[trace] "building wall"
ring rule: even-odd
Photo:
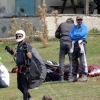
[[[12,18],[0,18],[0,38],[11,37],[13,37],[7,33],[9,32],[7,31],[10,31],[12,24],[13,26]],[[43,30],[41,28],[42,24],[41,26],[41,21],[39,17],[37,16],[33,16],[35,17],[15,17],[16,19],[17,24],[21,25],[23,29],[24,30],[25,30],[25,26],[23,25],[22,20],[24,19],[31,23],[32,23],[32,27],[36,27],[39,31]]]
[[[95,29],[96,29],[100,30],[100,16],[87,16],[83,15],[83,22],[86,26],[87,24],[88,30],[88,31],[94,28]],[[54,37],[55,35],[56,27],[55,20],[53,16],[48,16],[46,20],[47,20],[47,24],[49,37]],[[68,18],[73,18],[74,19],[74,23],[77,24],[76,21],[76,15],[74,14],[61,14],[63,15],[59,15],[58,18],[58,23],[57,21],[58,25],[62,23],[63,21],[64,23],[67,19]]]
[[[8,34],[8,31],[10,31],[11,27],[13,23],[12,24],[11,18],[0,18],[0,38],[10,37],[12,36]],[[94,28],[98,29],[99,31],[100,29],[100,16],[86,16],[84,15],[83,17],[84,21],[83,19],[84,25],[85,23],[88,27],[88,30],[90,30]],[[26,19],[27,20],[31,23],[32,23],[32,27],[34,27],[38,28],[39,31],[43,30],[42,29],[41,21],[39,17],[37,16],[33,16],[35,17],[16,17],[16,19],[17,23],[23,26],[22,21],[22,19]],[[55,36],[56,26],[54,17],[50,15],[49,14],[46,18],[47,23],[48,33],[49,37],[53,37]],[[76,15],[72,14],[61,14],[63,15],[59,15],[58,18],[58,23],[57,21],[58,25],[61,23],[66,21],[66,19],[70,17],[74,19],[76,25]]]
[[[15,14],[15,0],[7,0],[7,15],[10,16]],[[3,0],[3,1],[4,1],[5,0]]]
[[[15,15],[15,0],[0,0],[0,17],[7,16],[11,16]],[[62,0],[45,0],[45,4],[47,5],[47,13],[52,13],[50,12],[55,9],[51,8],[49,7],[51,6],[58,6],[56,5],[61,6],[62,4]],[[70,8],[64,10],[64,14],[73,14],[74,13],[72,8],[68,9]],[[36,0],[36,12],[37,10],[37,6],[40,5],[41,5],[41,0]],[[68,0],[66,4],[66,6],[67,6],[71,5],[71,1],[69,0]],[[76,10],[79,12],[77,13],[80,13],[84,10],[80,8]],[[77,0],[75,0],[75,4],[77,4],[77,1],[76,3]],[[96,11],[95,9],[95,13],[98,13]],[[59,12],[60,14],[60,10],[58,10]]]
[[[15,7],[15,0],[0,0],[0,17],[5,16],[10,16],[14,15],[15,11],[14,13]]]
[[[51,13],[53,11],[51,10],[55,10],[49,6],[62,6],[63,1],[61,0],[45,0],[45,4],[47,5],[47,10],[48,8],[47,13]],[[64,14],[74,14],[73,9],[72,8],[68,8],[64,10]],[[77,12],[78,14],[82,14],[82,11],[85,9],[83,8],[77,8]],[[70,6],[71,4],[71,0],[67,0],[66,5],[66,6]],[[41,4],[41,0],[37,0],[37,5]],[[76,6],[77,4],[77,0],[74,0],[75,4]],[[97,14],[97,11],[95,9],[94,14]],[[58,10],[60,14],[60,9],[58,9]]]
[[[8,14],[7,13],[7,2],[3,2],[3,0],[0,0],[0,16]]]

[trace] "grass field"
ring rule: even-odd
[[[100,76],[96,77],[89,77],[87,82],[82,82],[69,83],[66,81],[62,82],[58,81],[54,82],[47,82],[43,83],[40,87],[33,89],[29,90],[31,94],[34,99],[35,100],[42,100],[43,95],[46,94],[51,94],[53,98],[53,100],[100,100]],[[88,66],[93,64],[100,65],[100,41],[99,36],[95,36],[88,35],[87,42],[87,58]],[[41,42],[38,42],[34,41],[30,44],[35,47],[36,47],[39,53],[44,60],[50,60],[58,62],[59,48],[59,41],[50,41],[48,42],[50,46],[46,48],[43,47]],[[10,73],[10,85],[9,87],[4,89],[0,89],[0,100],[22,100],[22,93],[17,89],[16,74],[14,73]],[[6,67],[7,67],[10,72],[12,68],[15,67],[15,64],[11,55],[7,53],[4,49],[6,45],[10,46],[11,47],[16,48],[16,44],[10,43],[0,43],[0,55],[3,59],[3,61],[2,61]],[[68,58],[66,55],[66,59],[65,63],[68,64]]]

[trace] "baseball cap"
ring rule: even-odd
[[[78,15],[77,14],[76,19],[83,19],[83,16],[82,15]]]

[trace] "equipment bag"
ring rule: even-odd
[[[42,59],[38,53],[36,49],[37,48],[32,48],[32,58],[30,66],[30,73],[28,81],[28,87],[31,89],[37,87],[42,84],[45,80],[47,72],[46,70],[47,70],[45,65]]]

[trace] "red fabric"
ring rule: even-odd
[[[100,74],[100,66],[96,65],[91,65],[89,66],[88,67],[88,75],[94,77],[95,76],[99,76]]]
[[[18,67],[16,67],[12,69],[11,73],[18,73]]]

